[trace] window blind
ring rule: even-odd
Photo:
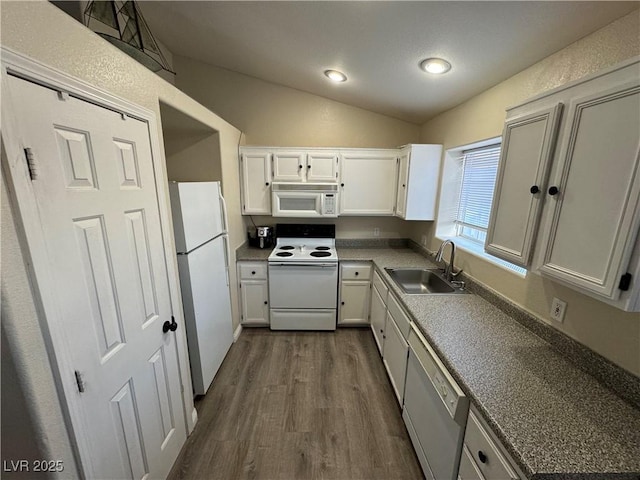
[[[462,159],[462,177],[456,222],[457,235],[484,243],[488,226],[500,152],[500,144],[489,146],[463,152]]]

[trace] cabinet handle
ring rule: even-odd
[[[301,165],[299,165],[299,169],[302,169],[304,167]]]
[[[344,187],[346,185],[343,183],[341,183],[341,187]]]
[[[264,303],[266,305],[269,303],[265,300]]]
[[[268,182],[266,182],[265,185],[268,186],[271,184]]]
[[[383,333],[383,329],[380,329],[380,333]]]
[[[343,301],[342,300],[341,305],[345,305],[345,302]]]
[[[254,271],[252,271],[251,274],[254,275],[257,273]]]
[[[359,274],[360,273],[356,271],[355,274],[355,276],[358,276]]]
[[[535,194],[539,192],[540,190],[538,186],[537,185],[533,185],[532,187],[531,185],[530,192],[531,194]]]
[[[487,462],[487,457],[485,453],[483,451],[479,450],[478,453],[478,457],[481,463],[483,463],[483,464]]]
[[[404,188],[407,186],[404,184],[402,184],[402,187]]]
[[[310,169],[311,169],[311,165],[307,165],[307,168]]]
[[[559,189],[555,186],[551,186],[548,191],[549,195],[553,196],[559,193]]]

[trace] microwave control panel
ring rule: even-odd
[[[336,213],[336,195],[332,194],[325,194],[324,197],[324,204],[323,213],[326,215],[335,215]]]

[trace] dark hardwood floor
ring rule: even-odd
[[[197,403],[199,420],[170,475],[169,479],[274,479],[293,480],[316,479],[381,479],[419,479],[423,476],[401,417],[401,413],[369,329],[348,328],[330,332],[274,332],[264,329],[244,329],[239,339],[232,347],[206,396]]]

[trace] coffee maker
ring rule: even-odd
[[[269,226],[257,226],[247,228],[248,234],[249,245],[253,247],[262,248],[260,249],[268,248],[272,248],[274,244],[274,236],[273,227]]]

